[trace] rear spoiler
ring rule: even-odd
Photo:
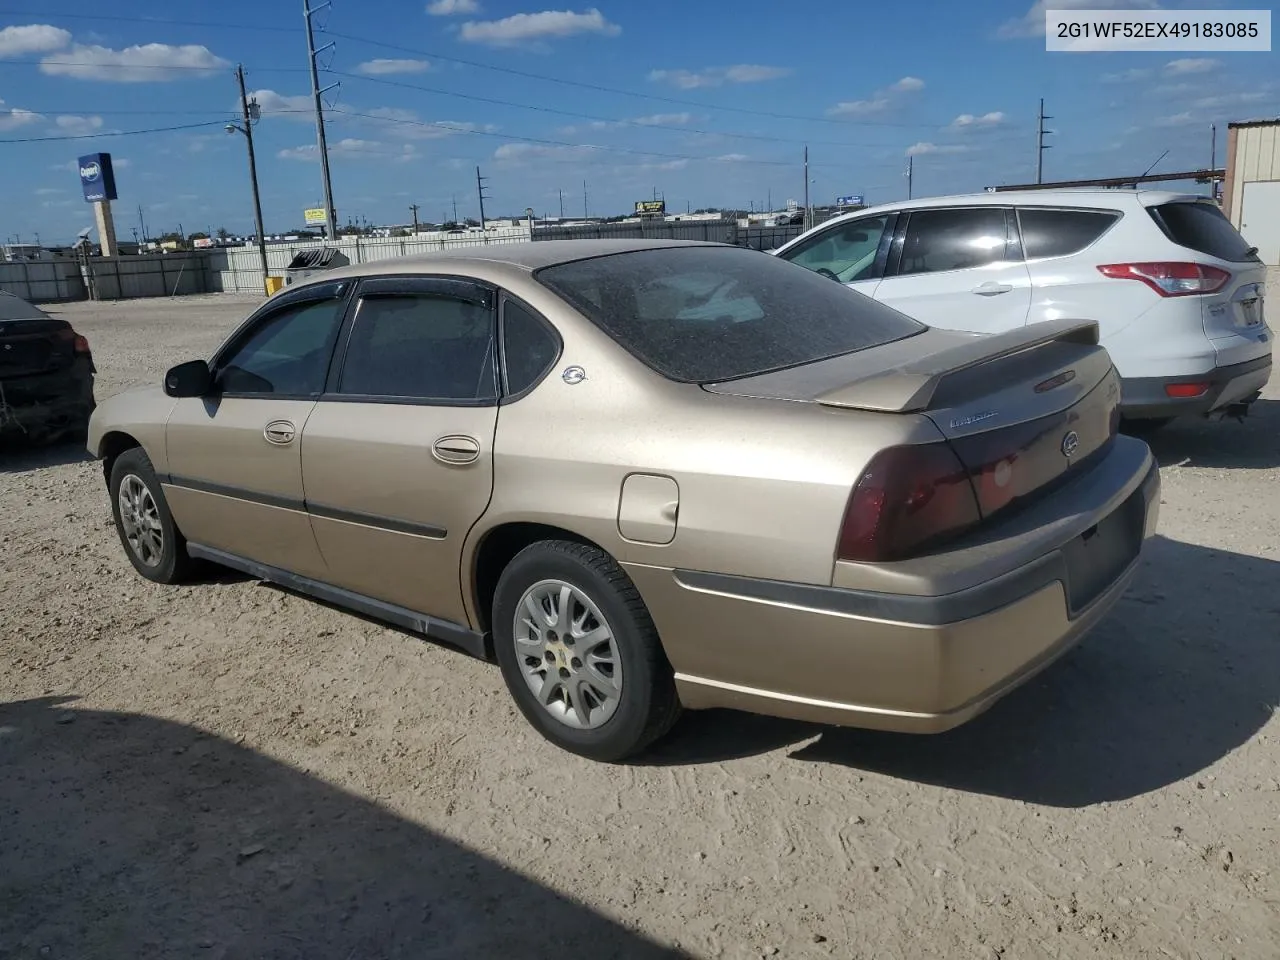
[[[927,410],[941,383],[949,376],[968,369],[1053,342],[1072,343],[1088,346],[1099,344],[1099,328],[1097,322],[1074,319],[1059,319],[1031,324],[995,335],[976,337],[972,340],[907,362],[831,390],[815,398],[818,403],[828,406],[884,412],[905,413]]]

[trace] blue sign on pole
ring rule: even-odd
[[[80,157],[78,161],[79,174],[85,201],[92,202],[118,199],[111,158],[109,153],[98,153]]]
[[[864,206],[864,195],[850,195],[838,197],[836,201],[837,206]]]

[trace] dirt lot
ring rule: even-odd
[[[1275,385],[1250,422],[1177,426],[1155,441],[1165,477],[1162,529],[1129,596],[1075,653],[972,725],[944,737],[919,739],[834,730],[728,714],[689,715],[646,765],[598,766],[557,751],[532,734],[509,701],[496,669],[416,638],[235,575],[184,588],[155,587],[132,573],[113,531],[100,468],[75,449],[0,455],[0,958],[213,958],[763,957],[1081,957],[1272,958],[1280,956],[1280,463],[1280,390]],[[157,379],[168,364],[208,353],[252,301],[230,297],[54,307],[90,338],[100,367],[99,396]]]

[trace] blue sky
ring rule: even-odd
[[[319,44],[337,44],[323,59],[322,85],[341,83],[326,95],[335,203],[340,221],[405,222],[415,201],[425,221],[453,214],[476,216],[475,166],[488,177],[488,214],[548,213],[582,215],[585,179],[591,215],[623,213],[657,189],[671,209],[782,203],[803,197],[802,150],[809,143],[814,202],[860,192],[874,203],[905,196],[905,156],[913,154],[917,197],[1034,179],[1036,111],[1043,95],[1055,134],[1045,158],[1045,179],[1139,174],[1168,149],[1157,171],[1208,166],[1211,123],[1219,123],[1219,164],[1224,156],[1226,121],[1280,116],[1280,53],[1046,53],[1042,0],[904,0],[888,4],[693,0],[586,0],[336,0],[316,18]],[[200,5],[138,0],[127,5],[75,0],[0,0],[0,236],[65,242],[93,219],[79,193],[75,157],[102,150],[114,156],[120,197],[115,205],[118,234],[128,238],[142,204],[149,230],[252,229],[244,140],[223,130],[237,103],[234,66],[243,63],[265,112],[256,134],[267,230],[300,225],[304,207],[322,204],[300,1],[232,0]],[[1154,1],[1056,0],[1054,7],[1153,7]],[[123,132],[197,124],[206,126],[134,135]],[[1223,6],[1200,0],[1185,7]]]

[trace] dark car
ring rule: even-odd
[[[23,440],[35,443],[44,443],[83,435],[95,406],[94,381],[96,371],[88,342],[66,321],[52,317],[26,301],[5,291],[0,291],[0,441]]]

